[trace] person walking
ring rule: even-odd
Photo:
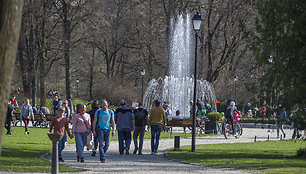
[[[22,107],[20,115],[20,119],[22,119],[25,124],[25,135],[29,135],[28,126],[29,123],[31,119],[34,121],[34,115],[32,107],[30,104],[30,100],[28,99],[27,98],[25,104],[22,105]]]
[[[149,115],[150,115],[149,120],[151,128],[151,154],[158,154],[158,150],[160,135],[162,128],[165,128],[165,123],[166,119],[165,110],[161,107],[160,106],[160,102],[159,100],[155,100],[154,103],[155,105],[156,106],[151,109],[150,108]]]
[[[58,96],[55,96],[55,99],[53,101],[53,112],[54,110],[53,114],[57,114],[58,105],[59,103]]]
[[[115,115],[115,120],[118,133],[119,149],[120,156],[121,155],[123,155],[125,149],[125,154],[128,155],[129,153],[130,146],[131,142],[131,131],[134,131],[135,127],[135,122],[134,115],[131,109],[127,106],[126,105],[126,101],[121,99],[120,104],[121,107],[116,110]]]
[[[66,131],[68,135],[71,139],[73,138],[72,135],[69,130],[68,123],[68,119],[65,115],[64,117],[65,112],[65,108],[64,106],[60,106],[58,109],[58,115],[52,118],[49,132],[51,133],[53,129],[54,134],[55,133],[64,133],[64,135],[60,141],[59,140],[58,147],[58,161],[63,162],[64,162],[63,158],[62,157],[62,151],[65,147],[65,144],[67,140]]]
[[[286,114],[285,107],[283,107],[280,113],[280,114],[277,119],[277,138],[279,138],[279,130],[281,130],[283,134],[283,138],[287,137],[286,136],[286,135],[283,129],[283,124],[286,119],[287,115]]]
[[[77,104],[77,112],[75,116],[73,118],[72,135],[75,136],[76,147],[77,153],[77,161],[84,162],[84,154],[83,156],[84,147],[86,144],[88,134],[89,136],[91,126],[90,117],[90,115],[85,112],[86,110],[86,106],[81,104]]]
[[[144,108],[142,101],[141,103],[140,101],[139,106],[134,112],[135,120],[135,129],[133,135],[133,140],[135,148],[133,152],[133,154],[136,154],[138,150],[138,153],[140,155],[142,155],[143,140],[145,132],[145,127],[147,124],[149,119],[148,115],[148,111]],[[139,135],[139,147],[137,141]]]
[[[100,161],[105,164],[105,154],[107,151],[109,147],[110,143],[110,126],[112,126],[112,136],[116,135],[115,134],[115,125],[114,114],[112,110],[108,108],[108,103],[106,100],[102,100],[102,108],[96,111],[94,117],[93,124],[92,128],[94,137],[98,140],[99,144],[99,149]],[[95,151],[93,151],[92,156],[95,156]],[[96,149],[96,144],[95,147]]]
[[[65,111],[64,116],[68,118],[69,120],[71,117],[71,111],[68,105],[68,100],[65,100],[63,103],[64,108],[65,106]]]
[[[91,124],[91,129],[94,134],[94,125],[97,125],[95,124],[94,124],[94,120],[96,111],[99,109],[99,102],[98,100],[94,100],[92,104],[91,105],[92,109],[91,110],[87,112],[90,116],[92,125]],[[93,141],[94,145],[92,151],[92,152],[91,156],[95,156],[96,154],[96,150],[98,146],[98,137],[96,136],[92,137],[95,139]]]
[[[10,105],[10,101],[8,104],[7,113],[5,125],[5,127],[7,130],[6,136],[7,135],[11,135],[12,131],[11,128],[12,114],[13,116],[14,107],[11,103]]]

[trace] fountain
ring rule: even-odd
[[[146,90],[144,96],[143,100],[145,105],[149,108],[153,107],[153,102],[156,98],[162,101],[169,101],[171,104],[172,116],[174,116],[176,110],[180,110],[183,117],[189,117],[190,106],[189,103],[193,98],[193,78],[191,78],[191,69],[194,57],[194,45],[193,30],[191,20],[191,18],[189,14],[184,15],[180,14],[177,18],[172,18],[171,23],[171,38],[169,56],[169,75],[164,78],[154,79],[150,81]],[[197,80],[197,99],[200,99],[202,101],[206,100],[212,105],[212,110],[216,110],[215,96],[214,91],[210,83],[205,80]]]

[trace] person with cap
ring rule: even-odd
[[[145,132],[145,127],[147,124],[149,119],[148,116],[148,112],[144,107],[142,102],[140,102],[138,108],[134,110],[135,122],[135,130],[133,134],[133,138],[135,149],[134,148],[133,154],[136,154],[138,150],[138,153],[140,155],[142,155],[143,140]],[[138,135],[139,137],[139,147],[137,141]]]
[[[123,155],[125,149],[125,154],[128,155],[129,153],[130,146],[131,142],[131,131],[134,131],[135,127],[135,118],[132,109],[127,106],[126,105],[126,101],[121,99],[120,104],[121,107],[116,110],[115,115],[115,121],[118,133],[119,149],[120,156],[121,155]]]

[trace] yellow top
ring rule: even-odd
[[[163,108],[159,107],[152,107],[154,108],[150,109],[149,113],[150,117],[149,116],[150,124],[153,125],[165,125],[166,116],[165,114],[165,110]]]

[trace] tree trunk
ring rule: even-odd
[[[70,80],[70,50],[71,32],[71,22],[68,18],[68,13],[70,4],[63,1],[63,15],[64,19],[63,22],[64,36],[63,36],[65,40],[64,45],[64,51],[65,65],[66,83],[66,97],[67,99],[71,97]]]
[[[1,148],[3,131],[5,119],[6,119],[7,103],[9,96],[10,87],[11,83],[11,79],[14,67],[19,34],[21,21],[23,1],[21,0],[0,0],[0,63],[0,103],[1,101],[0,108],[0,156],[1,154]]]
[[[90,66],[90,71],[89,86],[89,90],[90,100],[93,100],[92,87],[93,89],[93,70],[94,66],[95,50],[95,46],[96,45],[92,44],[93,47],[92,58]]]
[[[45,81],[45,75],[46,77],[45,68],[45,57],[43,57],[47,55],[44,55],[45,51],[45,18],[43,15],[41,25],[41,41],[40,43],[38,42],[39,53],[38,54],[40,70],[40,82],[39,80],[40,86],[40,106],[46,106],[46,98]],[[44,1],[43,4],[43,11],[46,11],[46,1]]]

